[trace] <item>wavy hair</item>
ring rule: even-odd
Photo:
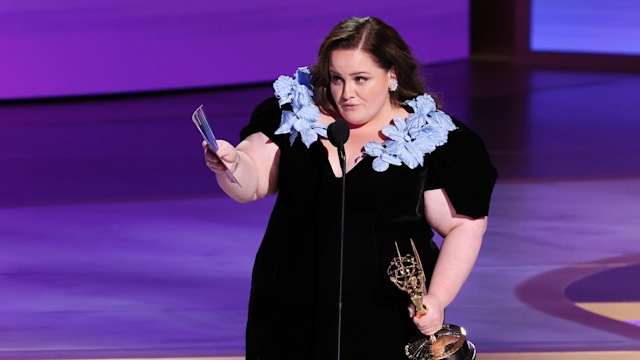
[[[351,17],[337,24],[324,39],[319,49],[317,62],[311,69],[311,79],[314,89],[314,100],[324,111],[335,114],[337,110],[336,104],[331,94],[329,66],[332,52],[336,50],[351,50],[358,49],[371,55],[373,59],[379,67],[388,71],[394,69],[398,85],[397,91],[390,93],[391,101],[394,106],[401,106],[404,101],[414,98],[425,93],[425,86],[418,72],[418,65],[409,47],[394,28],[377,18],[373,17]]]

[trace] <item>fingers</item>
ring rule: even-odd
[[[235,148],[227,142],[219,139],[217,142],[218,149],[216,153],[207,142],[203,141],[202,145],[204,150],[205,163],[208,168],[214,172],[218,173],[226,171],[230,165],[235,163],[239,156]]]
[[[442,328],[443,324],[442,320],[434,319],[434,316],[425,315],[421,317],[413,317],[413,321],[416,326],[420,331],[422,333],[426,335],[432,335],[439,331]]]
[[[207,152],[205,155],[205,163],[207,167],[211,170],[215,172],[223,172],[226,170],[225,166],[219,158],[212,152]]]
[[[217,154],[213,150],[209,144],[205,141],[203,141],[202,144],[204,151],[205,163],[207,167],[211,170],[215,172],[221,172],[225,170],[224,166]]]
[[[226,141],[222,140],[217,140],[216,145],[218,147],[216,151],[205,141],[202,142],[203,149],[205,150],[205,153],[209,152],[213,155],[217,155],[217,156],[227,162],[228,155],[235,154],[230,157],[235,157],[236,148]]]
[[[428,335],[433,335],[441,329],[443,325],[443,316],[441,316],[435,311],[427,311],[422,309],[416,313],[416,309],[413,303],[408,306],[409,315],[413,320],[413,321],[416,326],[423,334]]]

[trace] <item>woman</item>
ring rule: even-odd
[[[274,84],[276,96],[259,104],[241,135],[242,141],[236,147],[219,140],[217,156],[204,144],[206,161],[224,192],[239,202],[252,201],[277,193],[277,200],[254,265],[247,331],[247,359],[335,359],[337,351],[340,240],[341,172],[337,151],[326,138],[326,128],[338,118],[346,119],[350,129],[350,137],[344,146],[346,155],[346,191],[341,336],[341,359],[405,359],[403,347],[416,333],[433,334],[444,324],[444,310],[453,300],[468,276],[476,259],[486,227],[490,195],[497,175],[490,163],[482,141],[461,123],[440,111],[421,83],[416,62],[406,44],[394,29],[377,18],[349,18],[338,24],[328,35],[320,47],[318,60],[311,74],[303,67],[292,77],[281,76]],[[415,242],[427,276],[428,292],[422,299],[429,313],[418,318],[407,294],[394,287],[385,272],[396,253],[396,242],[403,254],[411,253],[410,240]],[[440,250],[432,240],[432,229],[445,238]],[[230,182],[224,174],[225,167],[231,170],[243,187]]]

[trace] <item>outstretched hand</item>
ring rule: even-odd
[[[424,335],[433,335],[443,327],[444,321],[444,307],[441,301],[434,296],[428,294],[428,295],[423,296],[423,304],[427,309],[426,315],[416,316],[416,310],[414,305],[412,303],[408,308],[410,317],[412,317],[415,325]]]
[[[215,173],[224,173],[227,169],[234,170],[235,163],[237,164],[239,157],[237,150],[229,142],[222,140],[217,140],[218,151],[216,153],[207,142],[203,141],[202,145],[204,149],[205,160],[207,167]]]

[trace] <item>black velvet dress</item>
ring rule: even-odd
[[[396,241],[403,255],[411,252],[410,239],[414,240],[429,278],[439,253],[432,239],[433,234],[424,217],[423,194],[426,189],[444,188],[458,213],[473,217],[487,216],[491,192],[497,175],[490,163],[482,140],[456,120],[458,129],[450,132],[448,142],[426,156],[424,167],[391,166],[384,173],[372,169],[372,157],[365,156],[346,176],[346,188],[341,358],[345,360],[366,359],[406,359],[403,349],[408,340],[418,332],[408,314],[409,296],[395,287],[385,271],[396,254]],[[248,126],[243,129],[241,137],[245,138],[253,133],[262,132],[280,147],[280,155],[277,199],[263,240],[255,260],[247,326],[246,355],[247,360],[294,359],[335,359],[337,352],[341,179],[335,177],[327,157],[327,150],[319,140],[307,148],[298,137],[292,145],[288,135],[273,135],[280,122],[281,112],[276,99],[272,97],[257,107]]]

